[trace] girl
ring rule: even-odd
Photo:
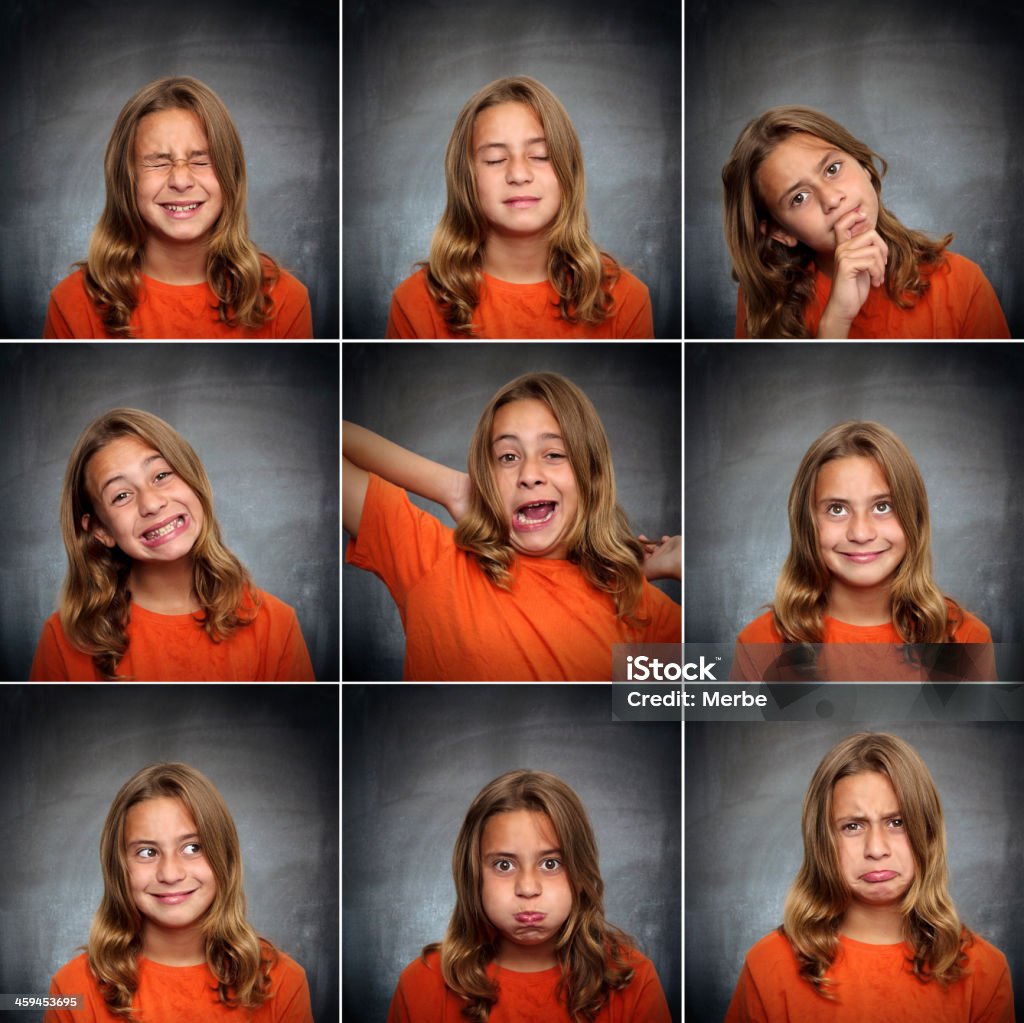
[[[52,291],[43,338],[311,338],[312,328],[309,302],[305,287],[253,244],[248,233],[245,162],[240,137],[222,100],[208,87],[194,78],[174,77],[151,82],[127,101],[116,122],[105,156],[106,206],[91,238],[87,259]]]
[[[603,888],[594,836],[585,810],[577,794],[562,780],[545,772],[514,770],[495,778],[473,800],[457,838],[452,863],[457,899],[444,941],[425,946],[422,955],[402,972],[391,1006],[388,1023],[435,1023],[465,1019],[481,1023],[525,1019],[572,1023],[669,1023],[667,1003],[653,965],[635,948],[630,938],[603,918]]]
[[[805,857],[785,903],[783,925],[749,950],[725,1023],[803,1023],[807,1020],[823,1021],[900,1020],[909,1022],[943,1020],[960,1023],[1014,1023],[1013,990],[1004,954],[962,925],[948,890],[945,834],[941,802],[929,770],[913,748],[893,735],[861,733],[841,741],[820,762],[804,798],[802,821]]]
[[[345,559],[380,576],[397,602],[407,637],[404,677],[409,680],[610,680],[613,643],[680,642],[680,607],[644,579],[680,574],[679,538],[652,545],[648,560],[617,502],[608,440],[592,403],[573,383],[554,373],[522,375],[501,388],[483,411],[470,445],[468,475],[420,458],[357,426],[343,426],[343,518],[351,539]],[[445,506],[458,524],[455,533],[413,505],[400,486]]]
[[[104,892],[91,927],[87,951],[64,966],[52,979],[51,995],[84,995],[84,1009],[47,1011],[44,1023],[173,1023],[224,1020],[313,1023],[306,976],[300,965],[257,934],[246,919],[241,852],[235,824],[219,792],[202,773],[183,763],[158,763],[137,772],[118,792],[107,816],[99,842]]]
[[[994,680],[995,672],[989,629],[939,590],[932,577],[930,525],[927,495],[921,474],[910,452],[897,436],[878,423],[851,421],[832,426],[811,445],[801,463],[789,495],[790,552],[777,582],[775,604],[739,634],[733,670],[734,679],[778,681],[769,674],[791,668],[831,678],[920,679],[924,668],[891,648],[905,644],[973,644],[930,666],[935,673],[976,680]],[[881,648],[848,647],[823,649],[817,665],[795,658],[779,660],[778,644],[886,644]]]
[[[880,202],[881,179],[887,168],[886,161],[829,117],[806,107],[787,106],[772,108],[746,125],[722,173],[725,190],[725,231],[733,266],[733,277],[740,282],[736,337],[766,338],[1009,338],[1009,331],[995,292],[977,265],[947,249],[952,233],[937,242],[903,226]]]
[[[69,459],[61,499],[61,525],[69,563],[58,612],[46,621],[31,670],[31,680],[313,681],[312,665],[294,611],[268,593],[256,589],[242,563],[223,545],[213,509],[211,484],[195,451],[173,428],[152,413],[120,407],[103,414],[84,430]]]
[[[447,206],[432,239],[429,259],[394,291],[386,336],[394,338],[653,338],[652,312],[647,287],[594,244],[588,229],[583,161],[579,140],[565,109],[551,91],[530,77],[499,78],[476,93],[460,112],[446,151]]]

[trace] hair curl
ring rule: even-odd
[[[778,145],[796,133],[808,133],[851,155],[868,173],[878,198],[877,232],[889,248],[885,287],[890,299],[902,308],[909,308],[928,290],[930,273],[944,261],[943,253],[954,237],[949,233],[939,242],[906,227],[881,203],[881,182],[887,168],[886,161],[837,122],[817,110],[800,106],[780,106],[767,110],[744,127],[722,172],[724,188],[725,234],[732,262],[732,277],[740,283],[745,304],[747,335],[751,338],[812,338],[805,314],[814,297],[813,249],[800,242],[792,248],[773,238],[761,226],[772,223],[772,215],[759,190],[756,176],[763,162]]]

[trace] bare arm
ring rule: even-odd
[[[468,508],[469,492],[469,475],[416,454],[356,424],[343,422],[342,436],[343,458],[343,525],[350,535],[357,535],[368,483],[368,474],[372,472],[391,483],[444,506],[454,520],[458,521]]]

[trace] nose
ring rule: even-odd
[[[170,188],[177,191],[186,191],[193,187],[194,183],[194,177],[193,172],[187,160],[180,160],[173,163],[170,170],[167,183]]]
[[[825,212],[831,212],[839,207],[845,197],[845,191],[835,183],[826,181],[821,186],[819,192]]]
[[[516,882],[515,891],[517,896],[524,898],[531,898],[540,895],[542,891],[542,887],[539,873],[535,870],[527,867],[519,871],[516,877]]]
[[[525,154],[510,154],[506,167],[506,179],[509,184],[525,184],[533,180],[533,174],[528,159]]]
[[[869,512],[853,512],[849,518],[847,536],[850,541],[856,543],[867,543],[874,539],[877,531],[873,520]]]
[[[161,856],[157,863],[156,878],[161,884],[172,884],[184,879],[186,873],[179,857],[175,854]]]
[[[545,477],[543,463],[538,456],[526,456],[520,464],[518,485],[528,489],[544,483]]]
[[[143,486],[138,493],[137,502],[140,514],[149,516],[158,512],[167,504],[165,498],[157,491],[151,487]]]
[[[875,826],[870,828],[867,834],[865,848],[865,857],[872,859],[879,859],[884,858],[889,855],[888,834],[883,826]]]

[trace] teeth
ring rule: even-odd
[[[199,203],[194,203],[189,205],[182,205],[162,204],[166,209],[177,212],[180,212],[192,210],[198,207]]]
[[[183,524],[183,517],[179,516],[178,518],[167,524],[159,529],[150,531],[144,534],[146,539],[153,540],[160,538],[168,534]]]
[[[552,505],[547,515],[540,519],[531,518],[525,515],[526,508],[534,507],[534,505],[528,505],[516,511],[515,516],[517,522],[526,525],[533,525],[545,523],[551,519],[555,513],[556,507]]]

